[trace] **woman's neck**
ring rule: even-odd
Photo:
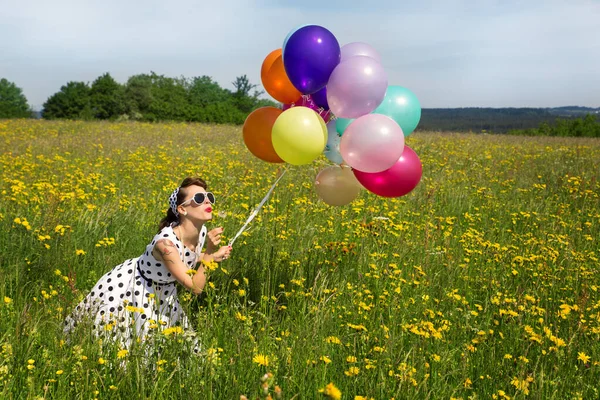
[[[179,239],[183,242],[184,246],[188,247],[190,250],[194,251],[198,243],[199,235],[202,226],[198,227],[194,225],[191,221],[187,220],[177,225],[173,228],[175,232]]]

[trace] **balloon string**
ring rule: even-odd
[[[249,224],[255,217],[271,195],[277,184],[287,171],[285,168],[281,174],[274,183],[259,204],[253,211],[248,218],[244,224],[234,237],[229,241],[229,246],[232,246],[235,241],[247,228]]]

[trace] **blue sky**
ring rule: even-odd
[[[229,89],[236,76],[247,74],[252,82],[260,84],[260,67],[265,55],[280,46],[288,32],[298,25],[315,24],[328,28],[342,44],[358,41],[369,43],[380,52],[390,84],[404,86],[415,92],[423,107],[551,107],[569,105],[600,107],[600,0],[525,0],[435,1],[431,0],[327,1],[301,0],[297,1],[237,0],[204,1],[180,0],[163,1],[153,0],[21,0],[4,2],[0,16],[0,75],[21,87],[33,107],[38,110],[45,100],[69,80],[90,82],[107,71],[122,84],[131,75],[152,71],[169,76],[210,76]]]

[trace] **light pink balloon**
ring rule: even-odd
[[[381,58],[379,53],[372,47],[369,44],[361,42],[353,42],[342,46],[341,51],[341,58],[340,62],[347,60],[352,57],[357,56],[366,56],[372,58],[381,64]]]
[[[387,74],[381,64],[374,59],[366,56],[354,56],[340,63],[333,71],[327,85],[327,99],[331,112],[339,118],[357,118],[373,111],[381,104],[385,96],[388,84]]]
[[[376,173],[367,173],[356,170],[353,171],[358,181],[368,190],[380,196],[387,197],[398,197],[406,195],[414,189],[420,181],[422,176],[422,164],[416,152],[407,146],[405,146],[402,155],[396,163],[390,169]]]
[[[345,162],[352,167],[360,171],[372,173],[384,171],[393,166],[400,157],[404,149],[404,135],[401,128],[393,119],[381,114],[369,114],[356,119],[349,125],[342,136],[340,143],[340,153]]]

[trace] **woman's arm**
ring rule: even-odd
[[[192,276],[188,275],[188,267],[181,261],[178,250],[173,242],[168,239],[162,239],[157,241],[152,252],[153,256],[164,264],[168,271],[172,274],[174,278],[186,288],[190,290],[195,294],[199,295],[202,291],[206,282],[206,277],[204,268],[202,264],[200,264],[196,273]],[[211,256],[204,256],[205,259]]]

